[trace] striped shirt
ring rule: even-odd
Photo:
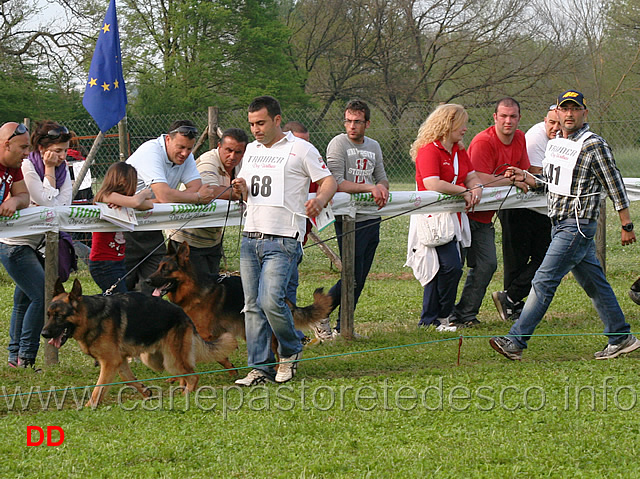
[[[547,198],[548,212],[549,217],[558,221],[568,218],[573,218],[577,215],[581,219],[598,219],[599,213],[600,195],[593,195],[604,190],[613,202],[616,212],[629,207],[629,202],[622,177],[615,163],[611,149],[604,139],[594,134],[584,141],[581,152],[574,169],[571,185],[571,197],[548,192]],[[590,130],[589,126],[586,122],[581,129],[570,135],[567,139],[574,140]]]

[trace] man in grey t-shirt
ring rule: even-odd
[[[389,199],[389,185],[384,168],[381,148],[377,141],[365,136],[365,131],[370,125],[370,109],[364,101],[352,100],[346,106],[344,116],[345,133],[338,135],[332,139],[327,148],[326,157],[328,167],[338,183],[338,191],[350,193],[370,193],[379,209],[384,207]],[[373,261],[379,241],[380,216],[362,215],[358,214],[356,218],[355,247],[355,287],[354,308],[357,303]],[[333,336],[328,317],[315,328],[316,337],[321,340],[331,340]],[[339,307],[341,296],[341,281],[338,281],[329,292],[333,300],[334,308]],[[335,223],[336,234],[340,251],[342,254],[342,221],[338,218]],[[336,333],[340,332],[340,311],[337,320]]]

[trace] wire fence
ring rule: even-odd
[[[619,168],[625,177],[640,177],[640,164],[637,160],[640,154],[640,101],[611,104],[603,101],[589,103],[588,119],[593,131],[605,138],[612,148]],[[415,170],[409,155],[409,149],[420,125],[432,110],[434,106],[420,105],[405,111],[400,122],[391,122],[380,109],[372,108],[371,125],[366,134],[381,143],[387,175],[392,183],[413,183]],[[324,114],[315,108],[291,109],[283,111],[283,123],[293,120],[301,122],[309,128],[311,141],[323,155],[327,145],[334,136],[344,131],[342,105],[336,104]],[[180,114],[168,114],[127,118],[129,154],[137,149],[141,144],[166,132],[173,120],[186,119],[193,121],[202,132],[208,124],[208,113],[203,111]],[[475,135],[493,124],[494,103],[489,104],[466,106],[470,118],[465,140],[467,145]],[[91,172],[95,181],[99,183],[109,165],[119,159],[118,137],[104,139]],[[520,129],[526,131],[532,126],[542,120],[552,100],[544,102],[522,102]],[[246,109],[238,110],[221,110],[218,115],[220,128],[224,129],[232,127],[248,130]],[[90,119],[68,120],[63,123],[80,136],[98,135],[97,125]],[[87,154],[92,144],[91,138],[80,141],[83,148]],[[214,146],[205,141],[197,156]],[[116,127],[110,133],[117,133]]]

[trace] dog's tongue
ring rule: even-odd
[[[61,346],[63,333],[59,336],[55,338],[52,338],[47,342],[52,345],[59,349]]]
[[[152,296],[162,297],[162,289],[160,288],[155,288],[152,294]]]

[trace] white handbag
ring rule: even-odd
[[[454,213],[434,213],[432,214],[425,214],[419,215],[417,223],[417,234],[419,242],[423,245],[429,247],[441,246],[450,242],[454,239],[455,235]]]

